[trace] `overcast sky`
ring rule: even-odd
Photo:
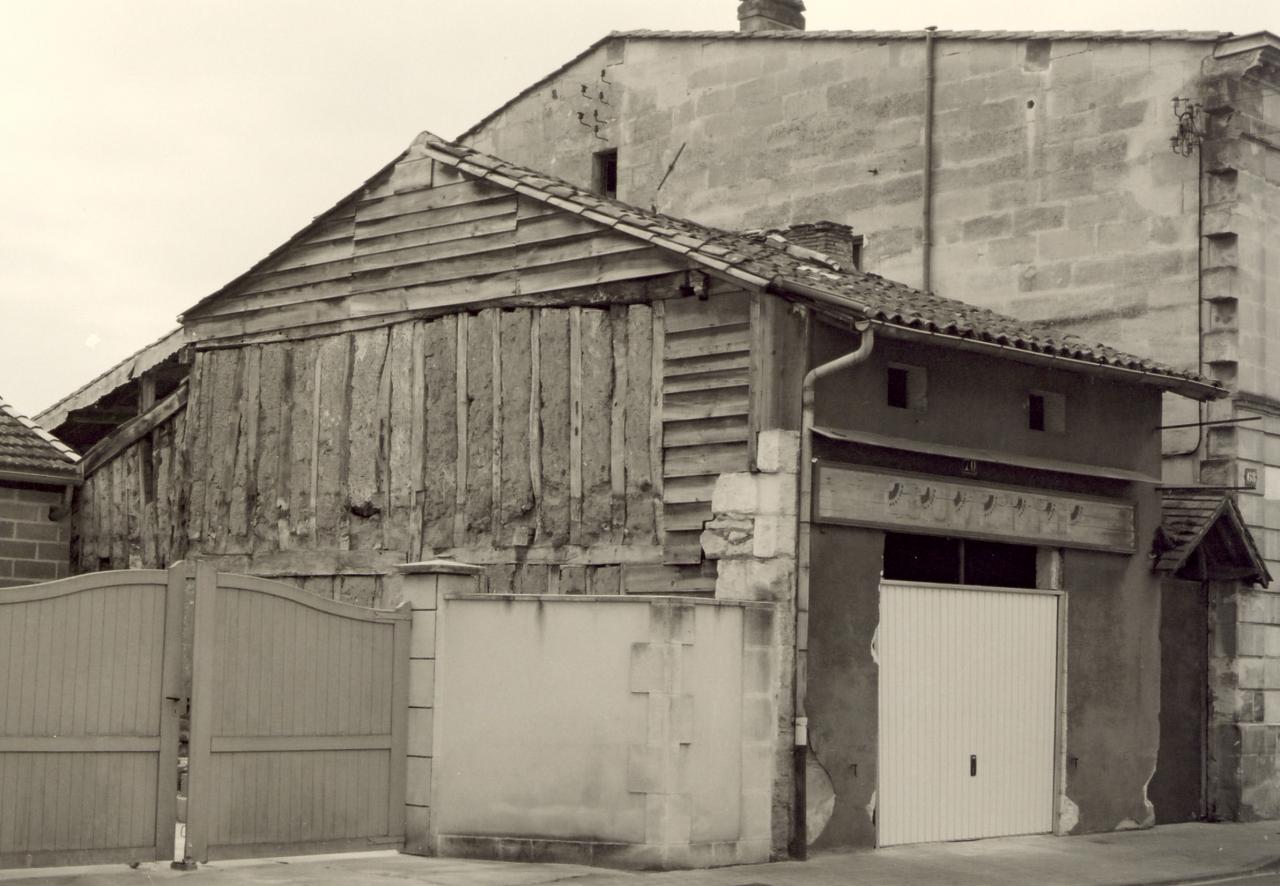
[[[612,29],[736,29],[736,0],[227,0],[0,0],[0,394],[22,412],[34,414],[173,327],[175,315],[242,272],[395,156],[424,128],[450,138]],[[809,29],[1055,28],[1280,31],[1276,0],[1190,0],[1051,3],[931,0],[876,3],[848,0],[807,0]]]

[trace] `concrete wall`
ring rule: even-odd
[[[22,585],[62,578],[68,576],[69,548],[69,517],[64,515],[55,520],[50,516],[63,506],[63,493],[60,488],[0,483],[0,588]]]
[[[1035,321],[1069,324],[1073,331],[1170,362],[1195,364],[1197,330],[1197,161],[1170,152],[1172,96],[1197,95],[1201,64],[1212,44],[1126,41],[941,41],[937,45],[934,290]],[[619,147],[619,198],[699,221],[739,229],[827,219],[850,225],[865,238],[863,268],[911,284],[921,281],[925,48],[922,40],[626,40],[609,41],[501,112],[465,140],[479,148],[589,186],[592,152]],[[609,121],[594,134],[575,114],[596,112]],[[683,144],[679,160],[659,192],[656,188]]]
[[[822,380],[817,387],[816,425],[866,431],[928,443],[938,443],[1146,472],[1151,477],[1160,477],[1160,396],[1155,390],[1060,370],[1031,366],[1004,359],[880,338],[867,362]],[[886,405],[887,366],[892,363],[925,369],[927,408],[915,410]],[[1065,396],[1065,430],[1061,433],[1031,430],[1028,426],[1027,398],[1030,391],[1056,392]],[[818,323],[813,331],[813,360],[816,365],[856,348],[855,335]]]
[[[485,595],[444,597],[438,614],[430,841],[437,854],[585,862],[630,867],[665,868],[766,861],[770,852],[770,791],[775,730],[773,608],[759,604],[644,598]]]

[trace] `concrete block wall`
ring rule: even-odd
[[[712,499],[713,519],[706,523],[700,540],[706,558],[717,560],[716,599],[766,601],[775,604],[776,622],[771,642],[780,660],[775,688],[776,706],[772,828],[773,848],[778,854],[786,850],[791,832],[793,796],[793,672],[791,662],[795,647],[797,611],[794,596],[797,558],[797,469],[799,434],[791,431],[770,430],[758,433],[756,472],[723,473],[717,480]],[[807,603],[801,607],[800,619],[807,619]]]
[[[63,505],[63,494],[60,489],[0,484],[0,588],[18,586],[67,577],[69,573],[69,516],[63,515],[58,519],[51,519]]]

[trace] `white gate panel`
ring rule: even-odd
[[[878,842],[880,846],[1048,832],[1052,830],[1057,662],[1058,598],[1053,594],[933,585],[886,583],[882,585],[878,653],[880,665],[879,732]]]

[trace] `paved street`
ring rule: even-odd
[[[1063,838],[1040,836],[900,847],[869,852],[819,854],[809,861],[695,871],[637,873],[576,866],[421,858],[385,852],[212,863],[193,873],[177,872],[162,864],[144,864],[135,869],[119,866],[78,869],[0,872],[3,886],[134,886],[190,880],[199,886],[258,886],[292,884],[323,886],[387,886],[395,882],[436,886],[533,886],[570,882],[574,886],[840,886],[906,886],[910,884],[938,884],[948,886],[1122,886],[1126,884],[1229,883],[1244,886],[1280,886],[1280,822],[1246,824],[1193,824],[1166,826],[1149,830]]]

